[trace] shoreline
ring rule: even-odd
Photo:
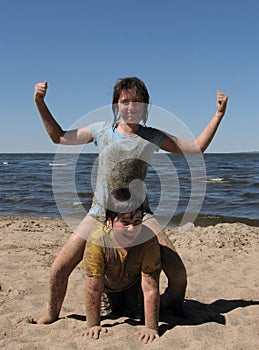
[[[203,227],[214,226],[218,224],[233,224],[238,223],[243,224],[254,227],[259,227],[259,220],[254,219],[242,218],[218,216],[199,214],[195,219],[192,224],[196,227]],[[61,217],[36,216],[24,215],[0,215],[0,221],[8,219],[19,220],[53,220],[60,221],[65,223],[71,219],[67,218],[67,221]],[[169,219],[158,216],[157,218],[161,223],[163,227],[178,227],[182,221],[183,215],[181,214],[173,217],[173,219]],[[167,223],[166,225],[163,225],[163,221]],[[76,221],[80,222],[80,219],[76,219]]]

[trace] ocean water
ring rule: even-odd
[[[170,217],[170,224],[179,224],[186,213],[200,225],[204,224],[222,222],[242,222],[258,226],[259,220],[259,153],[204,154],[204,168],[200,174],[190,171],[190,163],[182,156],[164,155],[159,153],[154,155],[154,162],[155,166],[151,166],[146,181],[146,186],[151,208],[158,216],[166,218]],[[70,154],[62,154],[57,157],[53,154],[2,154],[0,156],[0,215],[7,215],[41,217],[71,217],[82,218],[90,207],[94,190],[93,185],[97,159],[97,154],[82,154],[78,157]]]

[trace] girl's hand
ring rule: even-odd
[[[34,96],[35,103],[37,101],[43,100],[46,94],[47,90],[47,83],[46,81],[44,82],[40,82],[35,85]]]
[[[221,117],[223,117],[225,113],[227,105],[228,97],[228,96],[223,93],[219,90],[217,90],[217,100],[216,105],[217,109],[217,113],[219,113]]]

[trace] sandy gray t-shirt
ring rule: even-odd
[[[128,188],[132,191],[143,192],[140,197],[145,199],[144,204],[145,212],[151,213],[145,191],[144,183],[149,165],[154,152],[159,150],[164,138],[164,134],[159,130],[149,127],[141,126],[138,132],[132,136],[125,136],[119,133],[111,122],[98,122],[90,125],[91,132],[95,143],[98,147],[99,152],[98,161],[94,167],[92,174],[92,182],[95,187],[93,202],[88,214],[97,218],[101,221],[105,221],[105,216],[107,201],[109,194],[113,189],[122,188]],[[136,209],[140,203],[136,203]]]

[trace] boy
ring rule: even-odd
[[[136,318],[143,316],[143,301],[141,287],[143,291],[145,327],[139,332],[139,340],[145,343],[149,343],[158,338],[159,294],[159,277],[161,268],[160,257],[160,248],[156,236],[148,229],[142,228],[143,208],[143,203],[136,210],[131,210],[134,206],[129,207],[130,192],[126,189],[113,190],[113,197],[108,206],[106,213],[106,222],[103,228],[97,228],[87,240],[82,266],[86,271],[86,291],[87,337],[98,339],[101,332],[107,330],[100,325],[100,315],[101,295],[104,290],[110,303],[112,313],[118,316],[125,315]],[[143,244],[143,234],[145,239]]]

